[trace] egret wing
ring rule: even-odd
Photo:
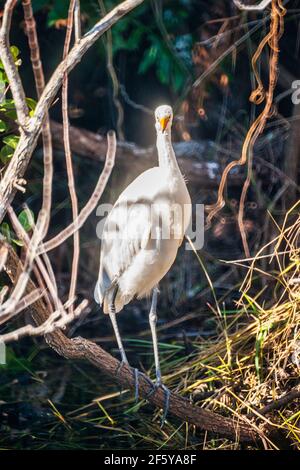
[[[98,303],[102,303],[105,293],[131,265],[140,251],[146,247],[151,235],[151,208],[149,204],[144,201],[136,201],[129,205],[122,200],[118,200],[113,209],[108,216],[103,228],[99,276],[95,291],[95,298]]]

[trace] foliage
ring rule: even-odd
[[[0,60],[0,142],[1,146],[0,151],[0,159],[3,164],[7,164],[14,153],[19,141],[19,135],[14,134],[15,122],[17,118],[14,100],[5,97],[9,88],[8,79],[4,70],[3,64]],[[18,217],[19,221],[26,232],[31,231],[34,221],[34,215],[31,211],[23,210]],[[7,222],[3,222],[0,226],[0,232],[8,242],[21,246],[22,242],[14,237],[12,230]],[[21,51],[15,46],[11,46],[10,50],[13,56],[16,66],[19,67],[22,62],[19,56]],[[33,114],[36,104],[35,100],[31,98],[26,98],[27,104],[31,115]]]
[[[162,84],[170,86],[176,92],[180,92],[192,70],[192,58],[191,54],[193,42],[193,37],[189,30],[189,23],[192,16],[194,0],[174,0],[164,3],[165,8],[160,11],[155,2],[147,1],[116,24],[112,30],[114,56],[123,50],[129,53],[136,53],[138,64],[137,68],[138,74],[146,74],[150,69],[154,69],[158,79]],[[61,2],[61,0],[33,0],[34,12],[44,9],[47,13],[47,21],[48,27],[64,27],[68,12],[68,2]],[[99,19],[99,2],[95,0],[85,0],[81,2],[82,15],[87,18],[88,28]],[[120,1],[112,0],[103,2],[107,11],[112,8]],[[155,21],[148,21],[150,15]]]
[[[12,99],[6,99],[6,92],[8,88],[8,80],[1,61],[0,62],[0,133],[2,145],[0,152],[0,159],[4,164],[7,163],[13,154],[18,142],[19,138],[18,136],[10,132],[10,122],[16,120],[16,114],[14,102]],[[17,67],[21,66],[21,60],[19,57],[19,49],[15,46],[11,46],[10,49]]]
[[[34,225],[34,214],[32,211],[28,210],[22,210],[18,216],[18,219],[23,228],[26,232],[30,232],[32,229]],[[0,232],[9,244],[14,244],[19,246],[23,246],[23,242],[20,240],[15,238],[12,230],[10,226],[7,222],[3,222],[0,226]]]

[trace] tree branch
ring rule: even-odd
[[[123,387],[128,387],[134,391],[135,385],[135,381],[133,373],[129,367],[123,366],[116,377],[116,372],[119,368],[120,362],[105,351],[99,346],[91,341],[81,338],[69,339],[61,330],[57,329],[54,331],[45,335],[46,343],[60,355],[68,359],[80,359],[87,360],[111,379]],[[201,429],[213,432],[225,437],[243,442],[253,442],[259,439],[259,435],[254,424],[253,428],[248,424],[219,415],[213,412],[193,405],[186,399],[176,394],[171,393],[169,410],[170,414],[190,423]],[[159,389],[149,397],[149,394],[152,390],[149,380],[144,374],[140,373],[139,378],[139,396],[147,400],[155,406],[163,408],[165,399],[163,389]],[[48,327],[49,313],[42,299],[39,299],[30,306],[33,319],[39,327],[43,325]],[[11,280],[15,283],[19,272],[22,272],[22,264],[14,250],[8,246],[8,257],[6,270]],[[32,280],[29,280],[27,289],[34,291],[36,287]]]
[[[78,217],[78,202],[75,185],[71,148],[70,145],[70,138],[69,131],[70,125],[68,113],[68,76],[66,72],[63,77],[62,90],[62,105],[63,127],[64,147],[67,173],[68,185],[71,202],[73,223]],[[79,230],[75,228],[73,235],[73,246],[74,244],[73,254],[71,278],[69,292],[69,300],[75,296],[80,253],[80,241]],[[68,53],[70,46],[74,22],[75,0],[71,0],[69,6],[66,34],[63,53],[63,59],[65,59]],[[70,313],[73,313],[73,304],[70,305]]]
[[[261,409],[257,409],[257,412],[261,415],[265,415],[271,411],[283,407],[299,398],[300,400],[300,385],[297,385],[292,389],[281,397],[269,403]]]
[[[51,212],[52,194],[53,166],[53,159],[52,138],[50,126],[49,114],[47,110],[42,127],[43,149],[44,176],[43,179],[43,198],[42,207],[47,215],[46,218],[43,236],[44,237],[48,230]],[[42,63],[40,57],[40,52],[35,20],[32,8],[31,0],[22,0],[26,30],[30,52],[30,55],[38,99],[40,97],[45,87],[45,81]]]
[[[178,162],[182,172],[186,177],[189,184],[195,184],[205,189],[214,188],[218,188],[222,173],[222,166],[217,162],[206,161],[206,154],[222,155],[223,159],[237,155],[237,152],[228,152],[222,147],[218,146],[210,141],[191,141],[187,142],[175,142],[173,145]],[[130,142],[119,142],[117,144],[117,165],[123,170],[129,171],[133,179],[136,176],[141,172],[156,165],[157,163],[157,152],[156,147],[152,146],[148,148],[142,147]],[[104,136],[82,128],[70,126],[70,140],[72,152],[85,158],[89,158],[98,162],[104,161],[106,152],[106,142]],[[64,150],[63,139],[63,127],[59,122],[51,121],[51,127],[53,134],[53,144],[55,149]],[[240,171],[234,171],[230,176],[230,184],[233,186],[240,186],[243,180],[243,173]]]

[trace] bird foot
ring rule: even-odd
[[[164,424],[166,419],[169,408],[170,397],[171,393],[169,389],[162,383],[160,379],[159,380],[158,379],[154,385],[152,382],[153,388],[148,394],[147,397],[148,397],[152,396],[160,387],[164,392],[164,399],[163,414],[161,424],[162,428]]]
[[[133,371],[134,376],[135,394],[135,403],[139,402],[138,401],[139,395],[139,380],[138,375],[139,377],[139,372],[137,368],[134,368]]]
[[[118,377],[121,371],[124,366],[129,366],[129,364],[127,360],[122,359],[120,363],[119,363],[117,368],[116,371],[116,377]],[[119,388],[120,395],[122,395],[123,389],[122,385],[120,383]]]
[[[141,372],[136,368],[134,368],[133,371],[135,387],[135,400],[136,404],[138,402],[139,394],[139,376],[142,376],[148,383],[153,389],[155,385],[153,383],[146,375]],[[152,393],[153,393],[153,391],[149,392]]]
[[[121,371],[124,366],[129,366],[129,364],[127,360],[122,359],[118,366],[116,370],[116,376],[118,376],[119,375]]]
[[[164,392],[165,398],[164,404],[163,413],[161,424],[161,428],[162,428],[165,422],[169,408],[170,397],[171,393],[169,389],[163,384],[160,385]]]

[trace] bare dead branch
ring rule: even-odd
[[[217,145],[210,141],[204,141],[200,142],[192,141],[187,142],[175,142],[173,146],[180,168],[182,172],[188,180],[189,185],[200,185],[203,189],[217,188],[221,178],[223,165],[216,161],[211,163],[204,157],[208,152],[212,152],[216,155],[220,155],[224,161],[228,157],[238,156],[237,152],[232,150],[229,152],[223,147]],[[121,172],[130,173],[133,178],[143,171],[154,166],[157,161],[157,149],[153,146],[147,148],[139,146],[131,142],[123,142],[117,141],[116,162]],[[81,128],[70,125],[70,138],[71,150],[74,154],[99,162],[105,161],[106,148],[107,148],[105,137],[106,136]],[[53,136],[53,145],[56,150],[64,150],[63,137],[63,125],[57,122],[51,120],[51,125]],[[230,179],[230,183],[233,187],[240,186],[243,181],[243,170],[241,169],[232,173]]]
[[[45,85],[44,75],[40,55],[35,19],[33,14],[31,0],[22,0],[23,12],[24,10],[25,29],[28,39],[28,43],[30,51],[30,57],[32,65],[35,82],[37,93],[38,98],[40,97],[44,89]]]
[[[298,399],[300,399],[300,386],[298,385],[278,399],[273,401],[258,411],[261,415],[264,415],[276,409],[278,409],[285,406],[290,403]]]
[[[31,325],[27,325],[6,334],[0,335],[0,342],[7,344],[8,343],[13,341],[17,341],[25,336],[40,336],[51,333],[57,329],[65,328],[64,327],[79,316],[87,306],[89,301],[83,300],[74,310],[73,312],[61,317],[61,312],[57,311],[53,312],[49,317],[41,326],[35,327]]]
[[[5,298],[9,291],[9,287],[6,285],[4,285],[1,290],[0,293],[0,304],[2,304],[3,303]]]
[[[48,230],[50,218],[52,193],[53,165],[53,159],[52,140],[49,117],[49,114],[47,110],[42,127],[43,149],[44,177],[43,178],[43,198],[42,207],[46,214],[47,214],[42,239],[45,236]],[[30,55],[37,93],[39,99],[45,87],[45,82],[43,69],[40,54],[39,45],[36,28],[36,23],[33,14],[31,0],[22,0],[26,32],[28,39],[28,43],[30,51]]]
[[[75,0],[74,19],[74,26],[75,38],[75,42],[78,42],[81,38],[81,15],[80,4],[80,0]]]
[[[43,294],[41,289],[37,288],[26,295],[17,303],[14,309],[10,314],[2,315],[0,317],[0,325],[9,321],[25,309],[29,307],[32,303],[36,302],[39,298],[41,298]]]
[[[30,308],[34,320],[40,329],[35,329],[36,334],[44,332],[46,322],[51,332],[45,335],[46,343],[62,356],[68,359],[83,359],[88,361],[109,377],[123,387],[128,387],[133,390],[135,386],[134,376],[132,370],[126,366],[120,369],[120,373],[116,377],[116,372],[119,368],[120,362],[93,342],[81,338],[70,339],[57,327],[65,325],[63,321],[59,324],[58,320],[50,325],[49,321],[49,313],[42,299],[38,299]],[[171,392],[170,403],[170,414],[202,429],[213,432],[226,437],[243,442],[253,442],[259,439],[260,433],[255,425],[249,424],[249,420],[245,421],[231,419],[193,405],[188,400]],[[139,396],[146,399],[155,406],[162,408],[165,399],[163,390],[159,389],[149,397],[149,393],[152,389],[148,379],[144,374],[140,374],[139,385]],[[24,268],[15,251],[8,245],[8,261],[6,270],[12,282],[16,282],[18,275]],[[35,285],[30,279],[27,287],[29,291],[37,289]],[[80,315],[79,310],[87,306],[81,303],[74,313]],[[24,333],[24,329],[20,334],[32,333],[30,328]],[[6,336],[6,341],[16,339]]]
[[[39,244],[41,240],[41,235],[44,227],[46,216],[41,210],[41,216],[34,230],[31,238],[28,242],[26,256],[24,265],[24,269],[21,273],[13,289],[8,300],[0,306],[0,316],[5,315],[12,312],[16,307],[26,289],[27,284],[29,279],[32,268],[32,266],[36,256],[36,251]],[[21,227],[22,227],[20,223],[17,218],[16,218]]]
[[[62,104],[63,126],[63,131],[65,155],[68,181],[68,185],[71,201],[73,223],[78,217],[78,203],[75,186],[74,175],[70,143],[69,128],[70,126],[68,114],[68,76],[66,72],[63,77],[62,92]],[[73,235],[74,247],[72,265],[71,278],[69,292],[69,299],[75,296],[77,280],[79,258],[80,254],[80,246],[79,229],[75,230]],[[69,50],[73,26],[75,4],[75,0],[71,0],[69,6],[66,35],[65,39],[63,55],[63,60],[65,60]],[[70,311],[72,314],[73,304],[71,304]]]
[[[52,272],[51,264],[47,256],[44,256],[46,267],[36,252],[34,260],[37,265],[54,304],[56,310],[60,311],[63,315],[67,315],[60,300],[58,296],[56,283],[55,278]],[[8,207],[8,212],[12,225],[18,236],[24,243],[27,250],[30,243],[29,237],[20,223],[16,215],[11,206]],[[27,278],[27,285],[29,282],[29,278]]]

